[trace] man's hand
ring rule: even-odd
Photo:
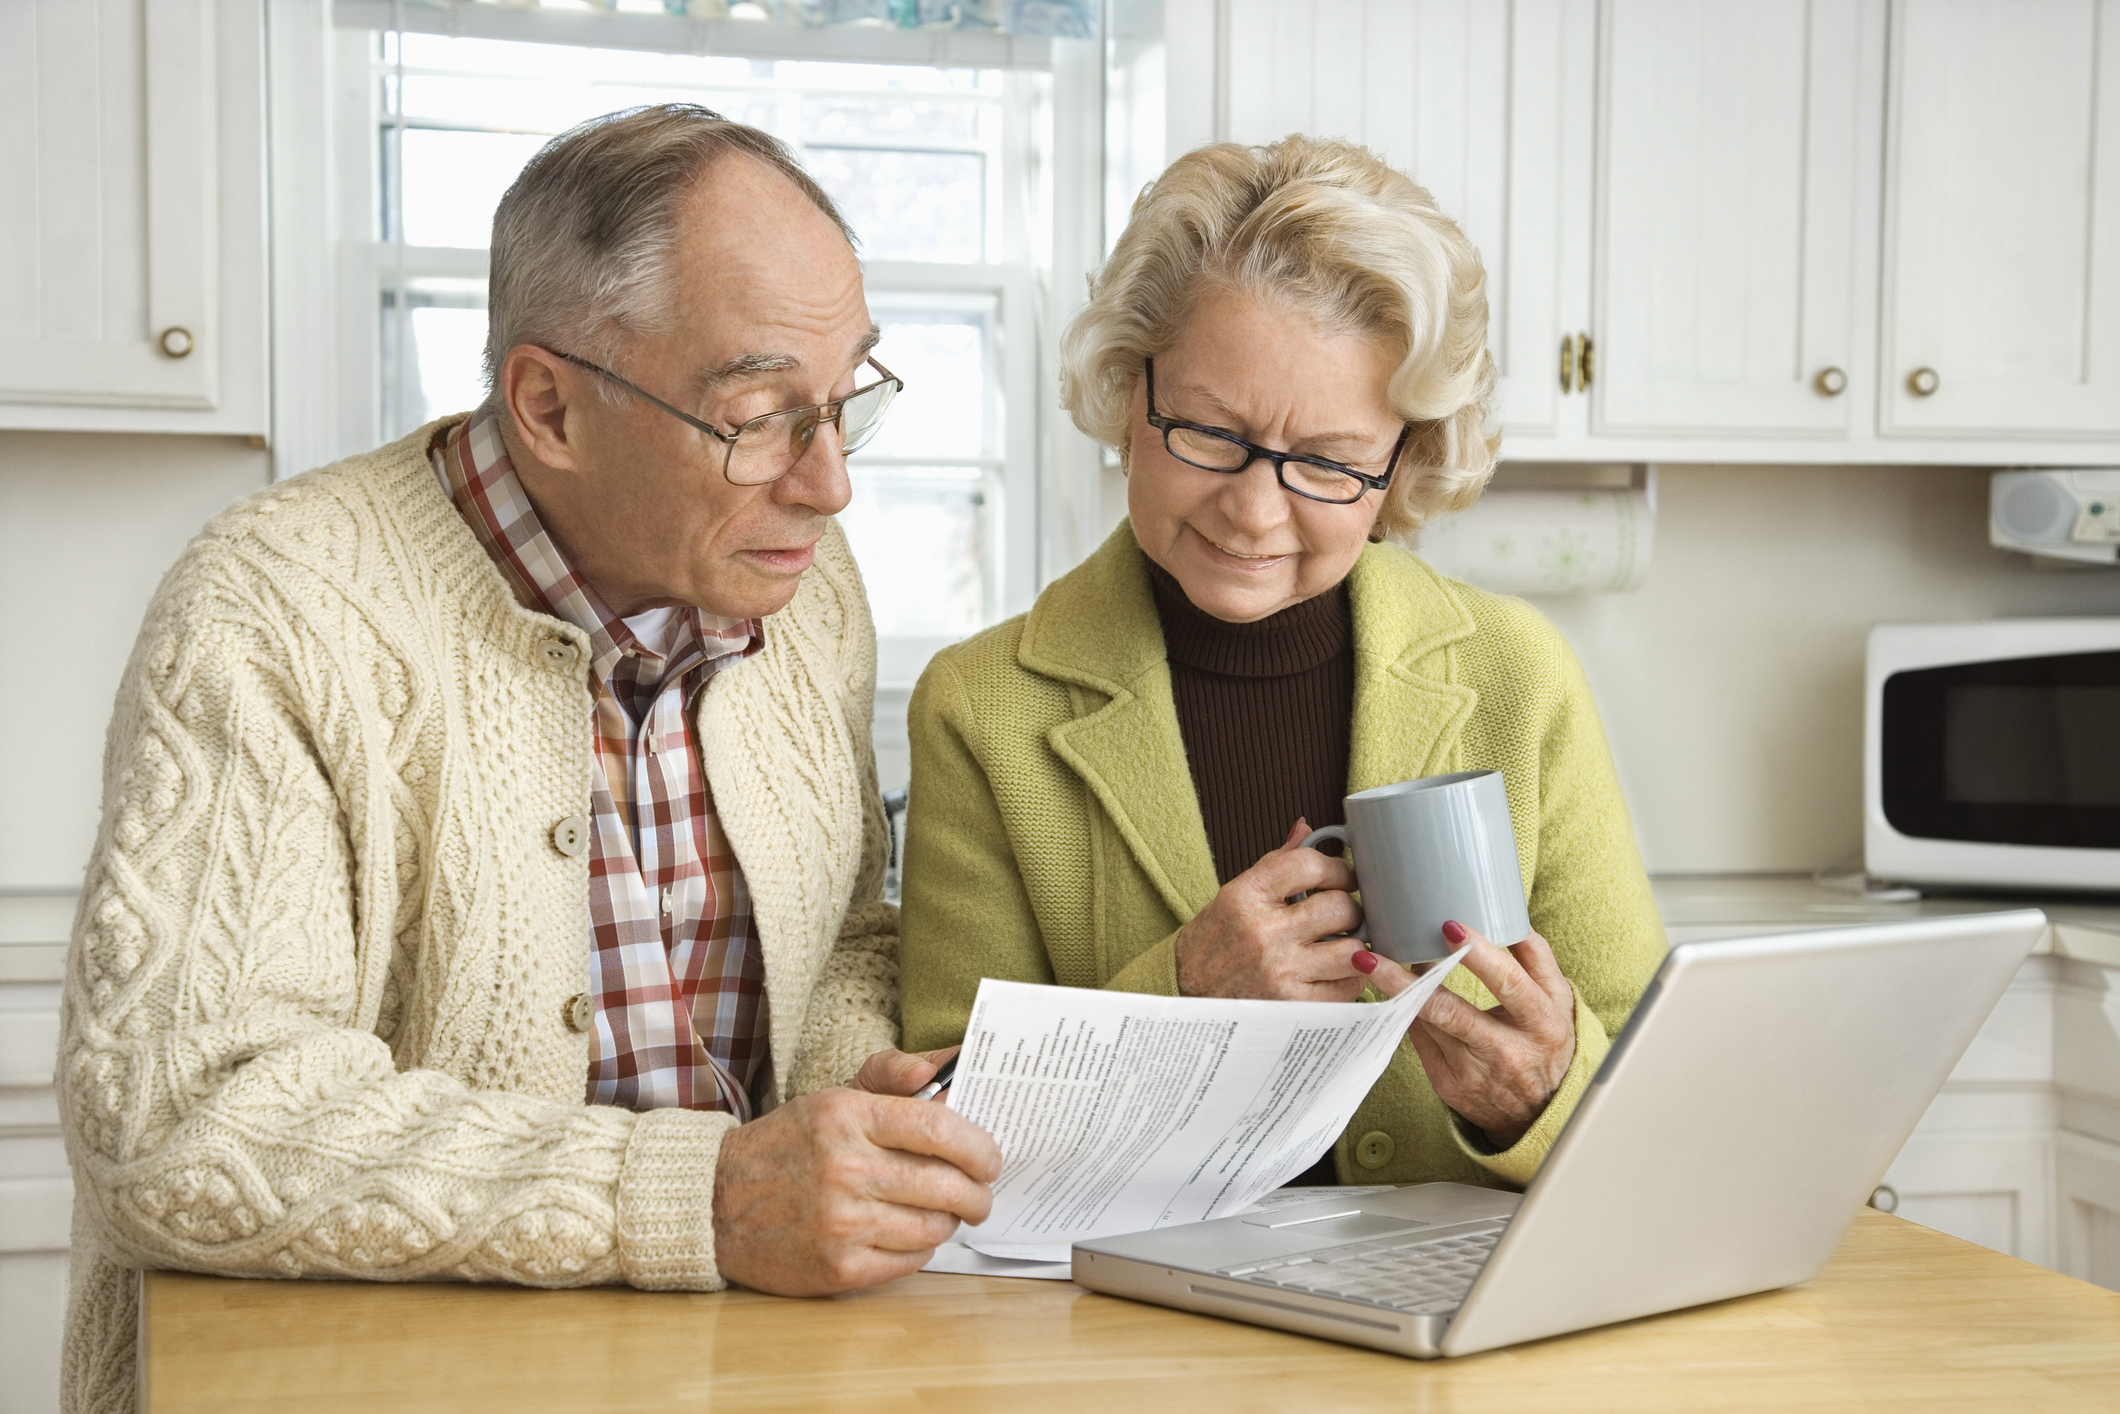
[[[1309,827],[1298,819],[1284,844],[1223,886],[1205,908],[1179,931],[1174,943],[1179,990],[1184,996],[1352,1002],[1368,981],[1351,966],[1352,955],[1365,952],[1362,944],[1345,933],[1359,925],[1362,912],[1349,893],[1355,886],[1353,871],[1345,861],[1300,845]]]
[[[1496,1008],[1483,1011],[1447,990],[1439,990],[1423,1007],[1407,1033],[1437,1094],[1500,1150],[1515,1144],[1542,1113],[1570,1066],[1575,1050],[1574,996],[1546,941],[1536,932],[1504,951],[1475,932],[1449,923],[1444,932],[1453,944],[1472,940],[1463,964],[1499,1001]],[[1395,996],[1412,983],[1406,969],[1372,953],[1354,961],[1387,996]]]
[[[917,1271],[961,1221],[983,1222],[992,1207],[988,1185],[999,1176],[1002,1156],[991,1137],[942,1103],[901,1098],[931,1077],[941,1052],[918,1057],[883,1051],[865,1063],[855,1088],[836,1088],[805,1096],[727,1134],[721,1146],[712,1205],[718,1265],[725,1280],[781,1295],[820,1295],[878,1284]]]
[[[895,1050],[878,1051],[870,1056],[850,1083],[853,1088],[878,1095],[911,1096],[931,1080],[943,1062],[962,1048],[954,1046],[923,1053],[906,1053]]]

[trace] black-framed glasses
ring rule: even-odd
[[[1381,474],[1372,474],[1342,463],[1274,450],[1244,440],[1225,430],[1161,416],[1155,408],[1153,357],[1144,364],[1147,382],[1147,422],[1162,433],[1166,449],[1177,459],[1195,467],[1230,474],[1242,472],[1260,458],[1271,462],[1281,487],[1299,496],[1331,504],[1350,504],[1370,491],[1388,489],[1398,460],[1411,436],[1413,423],[1405,423]]]
[[[722,473],[730,483],[744,487],[769,483],[787,474],[807,452],[820,425],[835,424],[840,428],[842,455],[857,451],[875,435],[892,400],[904,386],[902,381],[872,357],[864,360],[884,377],[832,402],[780,410],[747,420],[728,433],[681,410],[609,370],[576,355],[550,348],[545,351],[597,374],[707,435],[723,447]]]

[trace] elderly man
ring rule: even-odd
[[[989,1137],[943,1106],[910,1099],[934,1061],[897,1053],[896,912],[879,898],[887,841],[869,743],[874,637],[857,570],[831,516],[850,500],[844,452],[873,432],[898,383],[868,356],[876,337],[847,233],[829,200],[770,137],[695,107],[669,105],[589,123],[553,141],[525,170],[495,215],[485,406],[248,499],[209,524],[160,587],[125,675],[107,745],[105,807],[68,964],[59,1078],[77,1194],[65,1397],[79,1411],[132,1407],[135,1268],[170,1267],[238,1275],[484,1280],[822,1294],[914,1271],[959,1220],[983,1219],[1000,1159]]]

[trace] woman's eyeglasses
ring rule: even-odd
[[[1294,494],[1325,503],[1348,504],[1358,500],[1369,491],[1387,489],[1414,424],[1405,423],[1380,475],[1344,463],[1279,451],[1256,445],[1222,429],[1160,416],[1155,407],[1153,358],[1146,360],[1148,423],[1162,433],[1166,449],[1178,460],[1203,469],[1232,474],[1243,471],[1260,458],[1271,462],[1280,485]]]

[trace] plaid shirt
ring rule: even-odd
[[[688,708],[711,675],[735,665],[764,644],[759,621],[718,619],[691,607],[618,617],[560,554],[512,470],[494,415],[484,412],[455,428],[431,453],[441,484],[527,608],[571,622],[590,637],[594,699],[590,729],[593,743],[590,939],[595,1024],[587,1101],[641,1110],[670,1106],[724,1110],[748,1120],[758,1080],[768,1069],[768,1019],[763,967],[744,878],[715,811]]]

